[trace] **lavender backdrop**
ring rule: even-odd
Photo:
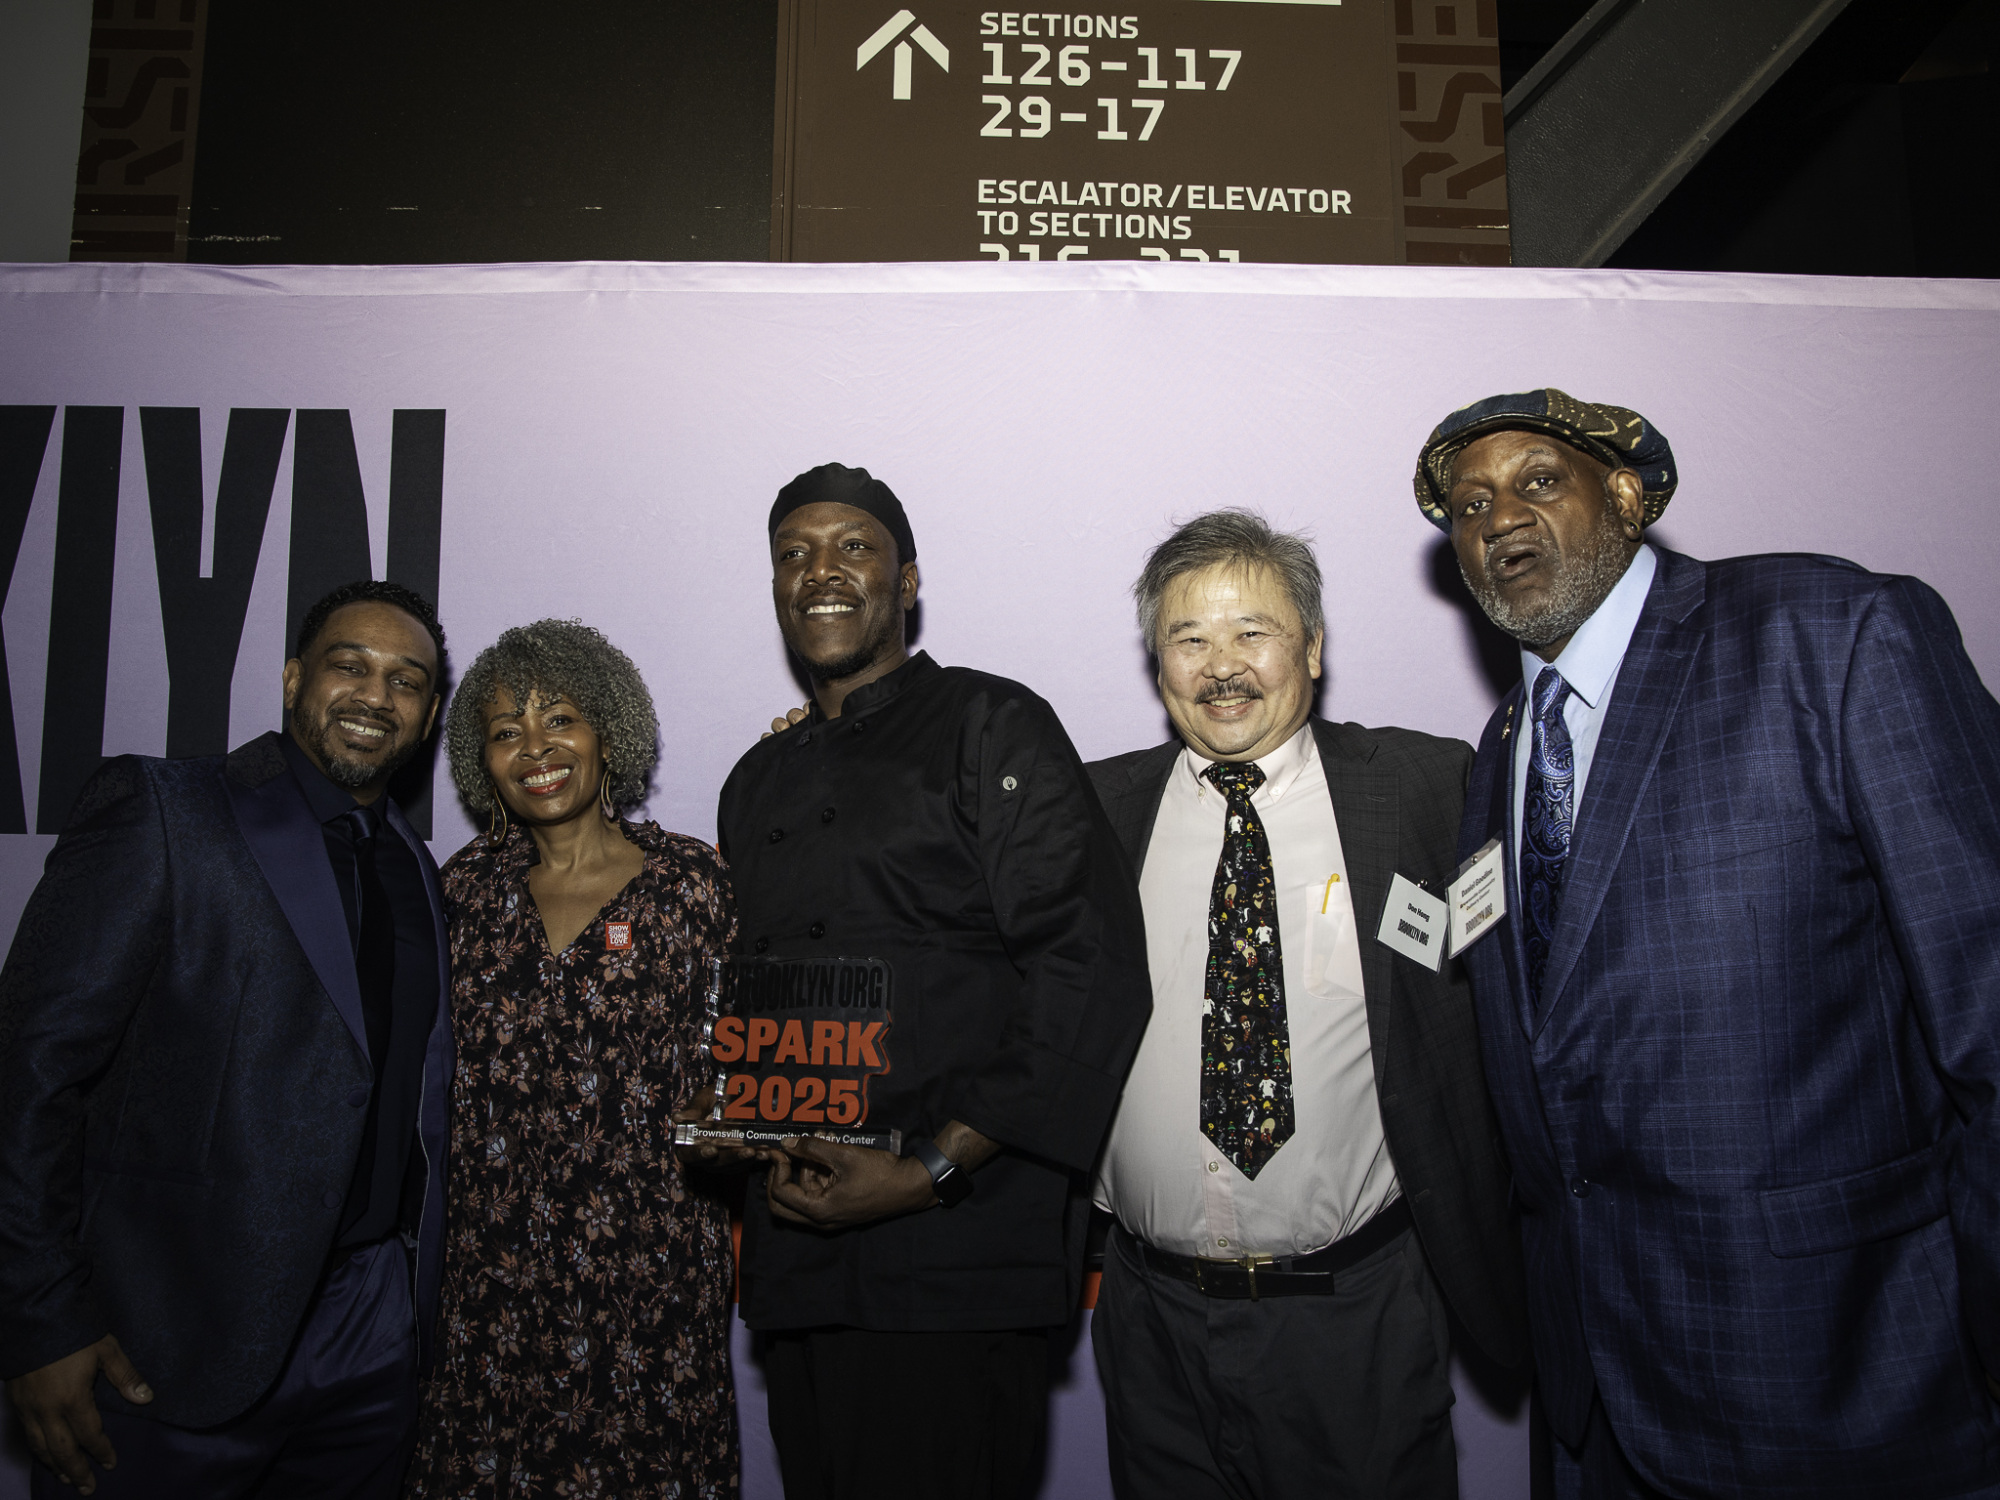
[[[1328,573],[1329,715],[1475,738],[1512,664],[1468,607],[1438,535],[1415,511],[1408,482],[1418,444],[1444,412],[1483,395],[1547,384],[1640,409],[1675,441],[1683,484],[1657,537],[1698,555],[1813,549],[1928,578],[1949,600],[1988,683],[2000,680],[1999,544],[1983,457],[2000,420],[2000,288],[1990,284],[1547,271],[1101,264],[988,266],[526,266],[250,269],[90,265],[0,267],[0,404],[125,407],[103,752],[162,753],[169,682],[136,407],[200,407],[209,513],[231,407],[343,408],[351,413],[377,571],[385,555],[392,413],[442,407],[447,415],[440,605],[462,662],[508,624],[554,613],[596,623],[639,660],[663,713],[664,761],[649,810],[667,826],[712,837],[714,795],[731,763],[772,713],[800,697],[770,616],[761,518],[777,485],[829,457],[868,466],[894,486],[912,513],[925,577],[920,643],[936,657],[1021,678],[1054,702],[1086,758],[1154,743],[1166,733],[1124,593],[1145,549],[1180,515],[1237,502],[1314,532]],[[30,822],[38,780],[63,416],[57,414],[1,620]],[[293,444],[288,430],[227,709],[231,744],[274,725],[283,646]],[[1518,1394],[1462,1370],[1457,1414],[1465,1495],[1480,1500],[1526,1496],[1526,1440]],[[1047,1495],[1104,1495],[1102,1419],[1083,1329],[1057,1402]],[[52,838],[0,835],[0,932],[10,932]],[[747,1497],[776,1496],[755,1369],[742,1361]],[[471,834],[440,773],[435,851],[444,857]],[[26,1493],[16,1443],[0,1496]]]

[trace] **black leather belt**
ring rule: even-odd
[[[1147,1269],[1191,1284],[1207,1296],[1255,1300],[1269,1296],[1322,1295],[1334,1292],[1336,1275],[1383,1248],[1414,1225],[1407,1201],[1400,1199],[1361,1228],[1321,1250],[1302,1256],[1223,1259],[1183,1256],[1135,1240]]]

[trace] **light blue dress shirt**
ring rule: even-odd
[[[1641,544],[1626,571],[1597,610],[1578,629],[1555,662],[1549,664],[1525,646],[1519,654],[1531,704],[1535,680],[1546,665],[1554,665],[1572,689],[1562,713],[1571,738],[1574,763],[1572,826],[1580,820],[1585,788],[1600,733],[1623,660],[1657,569],[1657,555],[1649,545]],[[1525,782],[1532,743],[1532,711],[1526,704],[1515,720],[1511,810],[1517,866],[1525,801]]]

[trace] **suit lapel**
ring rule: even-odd
[[[1373,939],[1384,909],[1397,858],[1399,838],[1398,776],[1372,766],[1375,740],[1351,727],[1314,719],[1312,725],[1333,807],[1348,877],[1361,955],[1365,1002],[1378,1078],[1388,1047],[1391,1019],[1390,992],[1393,975],[1391,950]]]
[[[1705,596],[1705,566],[1693,559],[1659,548],[1660,569],[1620,667],[1576,823],[1557,922],[1544,975],[1542,1011],[1534,1029],[1539,1031],[1565,998],[1565,988],[1618,865],[1640,801],[1649,784],[1706,630],[1684,623]]]
[[[324,847],[323,832],[292,775],[274,735],[266,735],[230,754],[224,780],[239,828],[307,958],[364,1057],[369,1053],[354,960],[343,904]]]
[[[1183,748],[1179,741],[1171,741],[1139,756],[1122,770],[1127,778],[1125,786],[1099,798],[1118,838],[1129,856],[1135,877],[1142,875],[1153,828],[1175,760]]]
[[[1468,857],[1493,838],[1501,840],[1508,913],[1492,936],[1481,941],[1499,944],[1508,986],[1524,1035],[1533,1035],[1535,1018],[1523,981],[1525,970],[1519,916],[1521,909],[1516,832],[1512,815],[1515,744],[1512,736],[1521,732],[1526,690],[1518,683],[1493,717],[1503,730],[1497,736],[1490,721],[1468,790],[1468,808],[1484,807],[1480,825],[1486,830],[1474,846],[1461,848],[1461,857]]]

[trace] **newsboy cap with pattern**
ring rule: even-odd
[[[1417,503],[1425,515],[1442,530],[1451,530],[1447,501],[1453,462],[1463,449],[1484,436],[1500,431],[1525,430],[1548,434],[1613,467],[1634,469],[1643,481],[1643,524],[1650,526],[1662,515],[1679,482],[1672,450],[1664,435],[1637,413],[1620,407],[1582,402],[1556,388],[1497,395],[1456,410],[1435,428],[1420,453],[1414,480]]]

